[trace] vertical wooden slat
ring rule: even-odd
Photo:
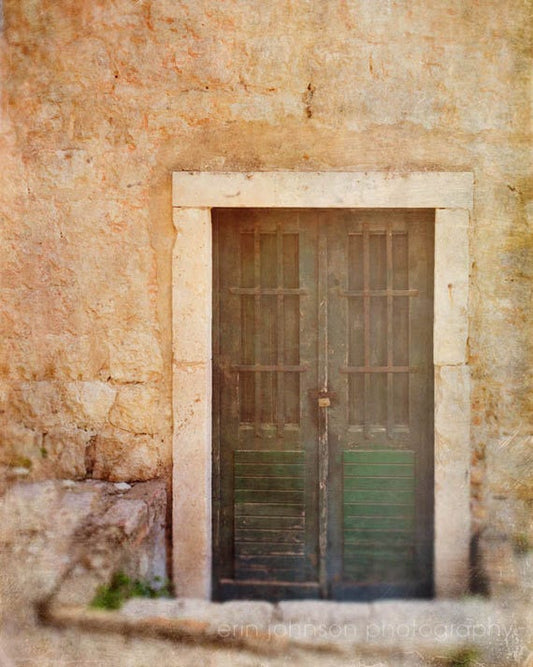
[[[393,423],[395,427],[401,427],[404,433],[406,433],[409,426],[409,373],[393,373]]]
[[[284,363],[285,350],[284,303],[284,298],[283,294],[277,294],[277,364],[281,367]],[[283,428],[285,422],[284,389],[284,371],[278,370],[276,374],[277,388],[277,401],[276,420],[278,433],[278,437],[281,437]],[[280,288],[284,286],[283,273],[283,241],[281,225],[278,223],[276,231],[277,261],[276,269],[277,287]]]
[[[386,294],[387,272],[386,234],[381,226],[369,228],[369,305],[370,335],[369,339],[370,353],[370,367],[378,366],[385,367],[387,363],[387,305]],[[367,417],[373,433],[386,431],[387,413],[387,378],[384,372],[375,372],[368,377],[370,386],[369,397],[370,413]]]
[[[409,366],[409,302],[414,297],[404,296],[394,296],[392,300],[392,326],[394,334],[392,344],[392,366]],[[410,224],[405,230],[392,235],[392,272],[393,276],[392,289],[397,290],[409,290],[408,234],[413,232]],[[409,423],[409,373],[393,375],[393,423],[395,427],[400,426],[405,430]]]
[[[433,403],[432,384],[432,337],[433,329],[431,325],[433,304],[433,257],[434,229],[433,225],[424,224],[424,219],[419,213],[413,212],[409,214],[408,261],[409,282],[419,281],[420,286],[418,297],[410,299],[408,316],[409,326],[409,344],[408,348],[409,364],[413,370],[409,377],[409,428],[411,440],[418,434],[420,442],[433,443],[432,428]],[[428,456],[424,459],[418,456],[417,474],[420,480],[417,486],[417,551],[419,571],[430,573],[432,567],[433,529],[432,521],[434,490],[433,482],[434,474],[434,456]]]
[[[387,365],[390,369],[393,364],[393,298],[391,292],[393,288],[393,269],[392,246],[392,224],[389,220],[387,223],[386,242],[387,267],[386,272],[387,304]],[[393,374],[389,371],[387,374],[387,438],[392,439],[393,421]]]
[[[319,493],[319,584],[322,598],[328,597],[327,566],[328,505],[327,493],[328,483],[328,409],[317,407],[318,417],[318,471]],[[326,393],[328,389],[328,334],[327,275],[328,266],[327,257],[327,237],[319,223],[318,278],[318,319],[319,329],[318,372],[320,389]]]
[[[364,301],[363,296],[351,296],[346,299],[347,319],[347,357],[346,361],[348,366],[365,366],[365,334],[363,321]],[[363,234],[359,231],[349,232],[346,257],[347,261],[345,267],[348,289],[362,291],[364,287],[363,276]],[[361,427],[364,421],[364,387],[365,375],[352,373],[347,375],[346,379],[347,385],[347,423]]]
[[[363,287],[364,293],[363,297],[364,319],[364,357],[365,367],[370,366],[370,298],[369,294],[370,286],[369,227],[368,223],[363,223]],[[364,434],[367,438],[370,433],[370,375],[367,373],[364,374],[363,420]]]
[[[221,388],[220,371],[220,358],[221,354],[220,339],[220,232],[218,221],[218,212],[213,210],[212,215],[213,280],[213,287],[212,298],[213,310],[212,314],[213,320],[212,352],[213,356],[212,395],[212,518],[213,554],[223,554],[224,548],[221,531],[223,506],[222,502],[221,445],[220,439],[221,429],[220,419],[221,415],[220,392]],[[215,581],[218,575],[217,563],[214,563],[213,577]]]
[[[300,364],[300,297],[296,295],[283,295],[283,337],[282,358],[284,364],[295,365]],[[298,243],[299,236],[293,232],[285,233],[283,227],[281,236],[283,249],[282,280],[282,288],[300,288],[299,273],[300,273]],[[283,372],[283,394],[284,424],[300,424],[300,374]]]
[[[233,523],[233,451],[241,437],[239,414],[242,389],[239,385],[239,375],[230,371],[230,363],[242,360],[241,335],[241,300],[239,296],[232,294],[229,288],[237,286],[250,279],[253,271],[253,252],[248,253],[247,249],[239,242],[239,231],[250,228],[249,213],[242,212],[238,219],[233,219],[223,212],[217,210],[216,215],[218,265],[219,267],[217,278],[219,293],[218,297],[219,305],[218,332],[214,331],[220,353],[215,360],[214,374],[217,384],[212,392],[217,396],[220,413],[220,456],[219,473],[220,507],[217,511],[219,515],[220,546],[213,563],[217,580],[233,575],[232,527]],[[253,251],[253,245],[248,243],[248,250]],[[235,245],[239,249],[235,253]]]
[[[256,437],[260,436],[261,412],[262,398],[261,373],[254,371],[255,393],[254,428]],[[254,281],[256,289],[260,287],[260,234],[259,225],[256,221],[254,225]],[[256,294],[254,298],[256,329],[259,328],[261,309],[261,294]],[[255,349],[254,358],[255,365],[260,363],[261,347],[261,340],[256,330],[254,346]]]
[[[270,294],[261,294],[261,325],[258,329],[261,342],[259,363],[275,367],[277,363],[278,335],[277,312],[277,296]],[[276,231],[270,228],[267,232],[260,233],[260,280],[261,292],[265,289],[275,289],[278,281],[278,268]],[[277,420],[277,397],[276,370],[261,373],[261,380],[262,390],[261,403],[262,415],[261,419],[263,432],[267,424],[275,424]]]
[[[241,323],[241,363],[250,365],[254,363],[255,350],[254,345],[256,333],[256,322],[254,296],[240,295]],[[255,411],[255,383],[254,374],[249,372],[239,373],[239,393],[240,401],[239,410],[241,423],[253,423]],[[240,287],[254,287],[255,275],[253,258],[254,244],[254,234],[246,231],[240,233]]]
[[[318,383],[318,296],[317,292],[318,252],[318,222],[319,214],[315,211],[297,211],[295,225],[298,232],[298,275],[294,277],[298,286],[307,290],[309,295],[298,297],[297,312],[299,325],[297,337],[298,345],[298,358],[300,363],[309,362],[309,370],[299,375],[299,386],[301,401],[299,408],[300,416],[300,446],[305,449],[306,481],[305,489],[306,515],[306,569],[309,577],[318,583],[318,505],[319,501],[318,476],[318,446],[316,412],[316,404],[307,398],[309,391],[316,390]]]

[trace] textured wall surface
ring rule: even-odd
[[[171,252],[173,241],[170,198],[171,170],[408,170],[473,171],[475,175],[474,219],[472,224],[469,345],[473,381],[472,476],[473,515],[476,529],[488,525],[512,531],[518,544],[528,530],[528,505],[531,501],[531,445],[527,443],[528,196],[530,107],[528,83],[531,3],[527,0],[410,0],[249,0],[4,0],[0,145],[3,177],[0,192],[1,240],[0,362],[1,462],[8,474],[25,469],[30,477],[91,477],[132,481],[169,473],[171,454]]]

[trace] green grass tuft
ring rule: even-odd
[[[478,658],[478,652],[475,648],[466,647],[459,649],[449,656],[447,663],[448,667],[472,667],[477,664]]]
[[[14,455],[9,461],[8,465],[11,467],[18,467],[22,468],[31,469],[33,464],[30,458],[24,456],[18,455]]]
[[[118,572],[113,575],[110,585],[100,585],[97,589],[95,596],[89,606],[95,608],[113,610],[119,609],[126,600],[133,597],[144,597],[153,599],[170,596],[169,586],[168,582],[161,582],[160,586],[155,587],[150,582],[139,580],[133,580],[122,572]],[[156,577],[155,581],[160,583],[160,578]]]

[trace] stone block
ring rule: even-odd
[[[507,495],[513,498],[531,502],[533,498],[533,477],[531,473],[533,469],[533,436],[522,432],[518,429],[509,435],[504,435],[496,440],[492,440],[487,443],[486,454],[487,458],[486,473],[488,488],[492,494],[498,494]]]
[[[159,617],[168,618],[190,618],[201,619],[205,611],[206,607],[211,604],[206,601],[201,601],[204,607],[194,607],[190,610],[182,605],[180,600],[163,598],[157,599],[147,599],[133,598],[126,601],[121,610],[122,613],[126,616],[137,618],[155,618]]]
[[[146,485],[141,482],[123,495],[117,495],[114,486],[101,484],[106,493],[105,503],[100,509],[89,516],[81,534],[83,539],[78,542],[76,552],[76,566],[66,577],[54,599],[54,604],[89,604],[93,597],[99,584],[109,583],[112,574],[121,570],[132,579],[141,579],[156,583],[155,576],[159,576],[162,582],[166,577],[165,528],[166,499],[163,481],[155,480]]]
[[[359,622],[364,622],[369,618],[370,610],[370,605],[366,603],[360,603],[349,604],[320,600],[308,600],[304,601],[281,601],[277,606],[280,616],[280,622],[290,625],[310,623],[326,626],[348,624]]]
[[[470,259],[468,230],[469,218],[469,210],[453,209],[438,209],[436,213],[435,234],[435,277],[434,300],[434,361],[435,365],[464,364],[467,360],[468,314],[468,299]]]
[[[84,382],[68,383],[65,388],[66,394],[66,400],[70,410],[75,418],[77,424],[93,428],[101,426],[107,422],[109,413],[116,397],[117,391],[115,387],[106,382],[101,382],[97,381],[89,382]]]
[[[157,480],[152,480],[142,483],[133,485],[123,496],[129,501],[139,500],[145,503],[149,512],[149,524],[151,525],[157,520],[165,519],[166,508],[167,504],[167,495],[166,484],[164,480],[159,479]]]
[[[0,365],[4,370],[5,376],[16,381],[25,380],[29,381],[42,380],[92,380],[96,378],[107,377],[109,364],[107,347],[96,333],[75,335],[65,332],[60,334],[46,334],[36,340],[30,336],[18,339],[6,339],[4,347],[5,361],[0,359]]]
[[[129,329],[115,329],[110,331],[107,343],[109,350],[109,371],[113,380],[120,382],[144,382],[160,379],[163,369],[163,365],[160,344],[154,331],[141,327]]]
[[[147,525],[148,517],[147,505],[141,500],[130,500],[125,498],[121,498],[114,501],[106,513],[95,522],[95,525],[102,526],[113,526],[119,528],[129,538],[143,523]]]
[[[117,393],[116,400],[109,416],[109,423],[118,428],[135,433],[146,433],[153,434],[157,431],[161,422],[160,387],[140,384],[122,386]]]
[[[184,364],[175,366],[174,379],[173,477],[174,481],[173,506],[173,534],[180,537],[175,540],[173,552],[175,579],[174,583],[177,595],[185,597],[210,597],[211,539],[211,420],[210,405],[207,399],[211,391],[211,368],[209,364]]]
[[[0,414],[4,415],[7,411],[9,406],[9,401],[11,390],[11,383],[5,380],[0,380]]]
[[[94,459],[92,463],[92,476],[97,479],[103,479],[116,482],[123,481],[141,481],[151,479],[160,475],[162,471],[162,463],[161,452],[163,443],[160,437],[143,434],[137,435],[108,426],[98,433],[94,440]]]
[[[174,357],[177,362],[187,362],[202,361],[211,356],[211,309],[212,291],[211,280],[198,279],[202,276],[211,276],[211,215],[209,209],[174,209],[173,213],[177,236],[173,253],[173,343]]]
[[[53,381],[37,381],[33,382],[23,382],[13,387],[12,396],[12,409],[20,419],[32,424],[36,430],[44,430],[72,423],[71,416],[68,412],[61,383]]]
[[[470,375],[468,366],[436,366],[435,371],[435,540],[434,548],[436,593],[440,597],[455,597],[467,592],[469,580],[470,506]]]
[[[513,550],[513,546],[509,538],[502,534],[495,534],[491,529],[479,538],[479,566],[488,584],[489,591],[491,595],[498,597],[511,593],[516,594],[516,590],[519,580],[519,570],[516,555]]]
[[[79,528],[93,512],[98,512],[103,498],[104,491],[101,484],[93,482],[78,482],[71,488],[65,488],[61,482],[50,481],[18,484],[11,486],[6,492],[0,504],[0,601],[10,600],[12,605],[39,601],[51,593],[72,564],[77,552],[73,537]],[[10,574],[7,579],[2,576],[6,572]]]
[[[107,420],[108,414],[116,395],[116,389],[106,382],[65,382],[54,380],[31,381],[11,383],[9,403],[7,407],[11,416],[44,432],[57,428],[64,427],[94,429],[102,426]]]
[[[211,607],[212,625],[215,629],[223,624],[242,627],[248,625],[260,630],[266,630],[269,624],[273,621],[274,613],[274,605],[268,602],[258,601],[247,601],[235,600]]]
[[[43,452],[46,457],[46,466],[54,477],[81,478],[85,476],[86,470],[86,449],[91,438],[91,433],[80,429],[56,427],[47,431],[43,439]]]
[[[440,436],[442,440],[441,449],[436,453],[436,457],[440,456],[444,461],[450,457],[455,458],[459,453],[470,462],[469,432],[470,426],[470,368],[465,365],[452,366],[435,366],[435,430]]]
[[[42,446],[42,434],[16,423],[2,424],[0,431],[0,463],[11,466],[25,467],[29,467],[42,458],[41,448]]]
[[[141,577],[151,582],[157,588],[167,581],[167,550],[166,527],[167,499],[167,483],[161,479],[157,479],[135,485],[122,497],[130,502],[142,502],[147,510],[147,523],[148,533],[144,541],[144,547],[140,553],[134,549],[130,558],[132,562],[130,566]]]

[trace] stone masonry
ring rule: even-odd
[[[530,344],[531,216],[530,58],[531,0],[410,0],[337,0],[242,2],[238,0],[4,0],[0,44],[0,151],[2,170],[0,189],[0,475],[2,492],[18,479],[48,484],[54,478],[133,482],[161,477],[170,482],[172,458],[172,254],[176,234],[171,215],[171,172],[176,171],[284,171],[473,172],[474,200],[469,236],[470,255],[467,360],[471,378],[470,471],[472,582],[474,589],[498,595],[515,595],[533,541]]]

